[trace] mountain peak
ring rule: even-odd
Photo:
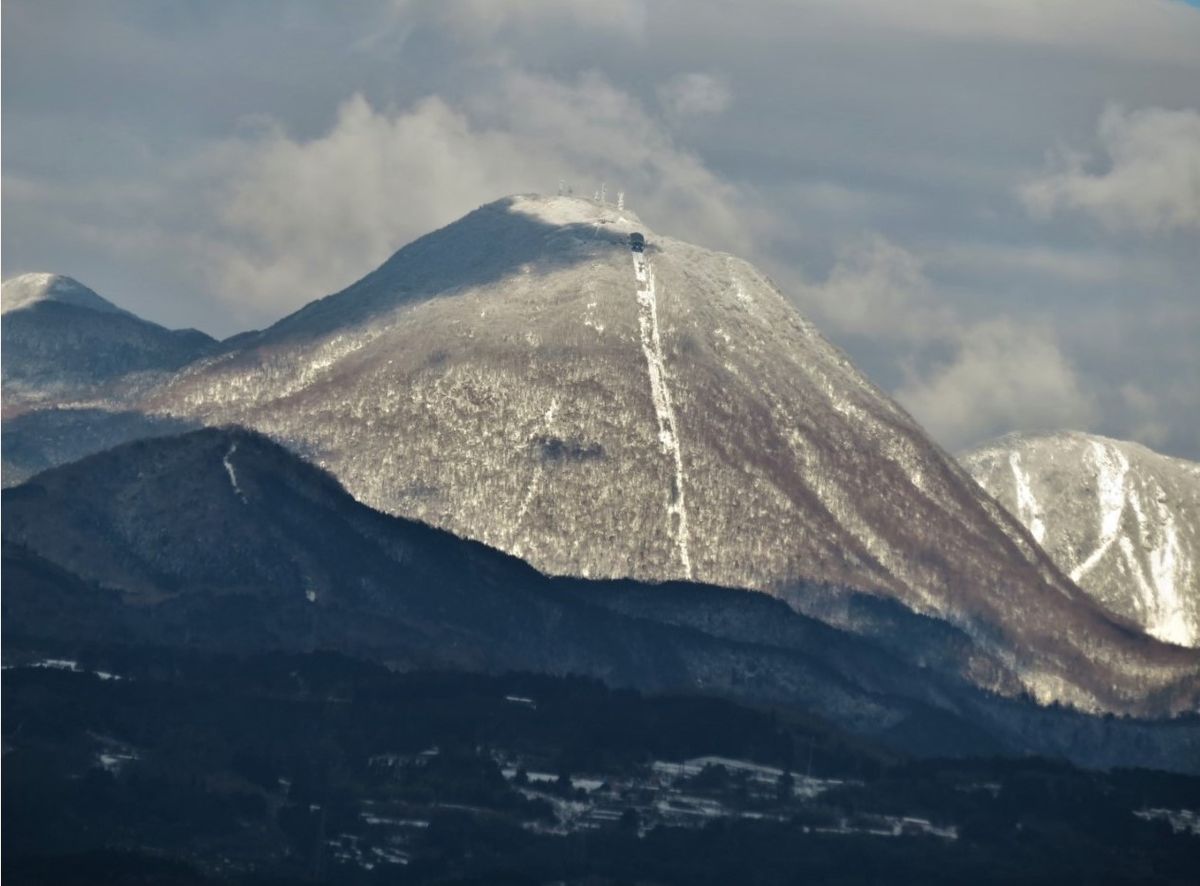
[[[0,297],[4,321],[2,325],[3,377],[6,407],[58,404],[108,398],[117,380],[147,383],[152,373],[171,371],[214,349],[216,342],[197,330],[170,330],[114,305],[75,279],[52,273],[29,273],[4,281]],[[7,460],[15,450],[9,444],[6,425],[5,456]],[[13,462],[5,460],[6,467],[14,468]]]
[[[24,309],[41,302],[52,301],[102,312],[121,314],[127,313],[76,280],[65,275],[50,273],[26,273],[3,282],[0,298],[0,313],[6,314],[13,311]]]
[[[647,231],[633,214],[596,200],[520,195],[497,200],[407,245],[366,278],[291,315],[220,359],[178,375],[147,394],[142,409],[206,423],[238,423],[264,431],[330,470],[354,497],[373,508],[433,525],[521,557],[545,573],[593,578],[679,579],[773,592],[804,613],[823,605],[805,590],[814,582],[895,598],[909,607],[1023,649],[1021,684],[1039,698],[1120,711],[1153,680],[1174,680],[1178,656],[1110,618],[1057,570],[1015,521],[806,321],[766,276],[742,260]],[[1146,665],[1134,678],[1118,663],[1127,655]]]
[[[1200,646],[1200,506],[1200,464],[1162,455],[1138,443],[1073,431],[1034,434],[1011,434],[983,445],[963,457],[963,463],[981,485],[1021,521],[1062,570],[1112,612],[1132,620],[1153,636],[1181,645]]]
[[[1164,457],[1142,444],[1133,441],[1114,438],[1091,432],[1073,429],[1055,429],[1040,431],[1014,431],[985,442],[965,453],[963,457],[976,457],[986,451],[1002,449],[1006,451],[1014,447],[1087,445],[1092,444],[1107,447],[1115,447],[1126,451],[1135,450]]]

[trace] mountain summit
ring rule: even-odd
[[[189,421],[242,424],[267,433],[329,469],[359,501],[516,553],[547,573],[651,580],[688,579],[773,592],[804,612],[815,609],[814,581],[897,599],[916,611],[950,620],[1009,662],[1021,685],[1041,699],[1120,711],[1198,665],[1113,622],[1056,568],[1025,531],[905,414],[797,313],[771,282],[748,263],[655,233],[628,211],[586,199],[519,196],[496,201],[401,249],[380,268],[342,292],[313,303],[262,332],[240,337],[221,355],[196,362],[141,398],[138,409]],[[630,248],[633,233],[644,235],[644,252]],[[854,628],[834,611],[821,616]]]
[[[3,369],[7,413],[34,405],[56,405],[74,400],[128,395],[136,380],[143,384],[155,373],[174,370],[212,350],[217,342],[197,330],[169,330],[121,309],[71,277],[35,272],[4,281],[0,294]]]
[[[69,276],[47,273],[28,273],[6,280],[0,290],[0,315],[24,309],[42,302],[51,301],[97,311],[119,314],[129,314]]]

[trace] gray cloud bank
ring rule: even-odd
[[[659,230],[743,255],[767,268],[802,309],[952,449],[1003,431],[1071,426],[1139,440],[1167,452],[1200,459],[1200,167],[1200,12],[1170,0],[969,0],[922,0],[901,6],[854,0],[757,0],[737,6],[689,0],[574,2],[480,0],[149,4],[9,0],[3,5],[4,275],[38,269],[70,273],[144,317],[224,334],[264,323],[360,277],[405,242],[505,193],[554,190],[562,180],[587,194],[605,182]]]

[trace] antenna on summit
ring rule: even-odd
[[[560,179],[558,183],[558,188],[557,192],[558,196],[563,196],[566,190],[566,184],[564,179]]]
[[[602,182],[600,187],[599,196],[600,202],[606,202],[606,183]]]
[[[620,211],[624,209],[624,198],[625,194],[623,190],[618,191],[617,202],[617,209]]]

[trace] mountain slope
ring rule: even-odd
[[[515,558],[417,523],[383,515],[355,502],[332,478],[257,434],[236,430],[207,429],[180,436],[131,443],[41,475],[3,494],[3,529],[9,577],[25,574],[26,581],[6,580],[6,631],[57,634],[60,616],[30,613],[24,600],[42,601],[53,590],[29,591],[46,569],[56,569],[120,593],[109,619],[147,640],[244,651],[262,648],[309,648],[326,644],[395,664],[596,673],[619,683],[659,687],[702,686],[710,678],[723,683],[733,658],[754,658],[765,688],[771,683],[769,649],[756,656],[708,636],[610,612],[591,601],[626,587],[547,578]],[[886,723],[887,709],[854,683],[889,679],[901,666],[866,643],[794,614],[812,648],[841,644],[856,661],[842,675],[797,651],[780,685],[812,684],[812,692],[848,710],[858,705]],[[786,613],[781,603],[762,601]],[[725,591],[740,602],[744,593]]]
[[[6,416],[0,428],[0,459],[4,487],[13,486],[48,468],[69,463],[90,454],[133,440],[178,433],[195,428],[197,423],[150,415],[105,404],[109,408],[89,407],[36,408]]]
[[[401,667],[443,667],[592,674],[610,683],[651,690],[700,691],[805,708],[855,730],[922,754],[1034,749],[1104,766],[1120,761],[1193,768],[1200,728],[1089,717],[988,696],[937,666],[913,665],[872,643],[804,617],[764,595],[717,588],[547,578],[512,557],[423,525],[380,514],[354,501],[327,475],[253,432],[212,429],[137,442],[49,471],[3,494],[5,655],[73,656],[92,646],[134,644],[242,654],[267,650],[335,649]],[[911,632],[908,649],[954,650]],[[1175,704],[1194,703],[1194,686],[1176,687]]]
[[[1095,709],[1126,709],[1196,666],[1116,625],[1063,575],[1012,519],[892,401],[875,388],[748,263],[649,232],[628,210],[572,198],[514,197],[490,204],[408,246],[348,290],[313,303],[220,356],[199,361],[147,395],[137,408],[176,419],[253,426],[325,466],[361,501],[391,513],[413,517],[521,556],[550,574],[663,580],[684,578],[774,592],[802,611],[817,604],[802,588],[815,581],[882,595],[958,625],[992,656],[1008,656],[1010,669],[1035,696]],[[646,233],[646,253],[630,252],[629,233]]]
[[[130,444],[46,473],[3,494],[6,647],[14,638],[103,636],[231,651],[332,647],[392,664],[593,673],[619,685],[718,690],[741,684],[759,698],[809,703],[861,728],[885,729],[946,691],[931,691],[930,680],[872,645],[796,614],[766,597],[751,602],[743,592],[696,588],[681,594],[673,589],[546,578],[515,558],[423,525],[383,515],[355,502],[330,477],[256,434],[216,429]],[[690,606],[694,591],[718,610],[732,602],[740,619],[768,618],[794,635],[761,644],[728,635],[720,614],[706,631],[601,607],[600,601],[653,598],[667,613]]]
[[[214,349],[217,342],[197,330],[169,330],[125,312],[70,277],[48,274],[27,274],[5,281],[0,291],[3,381],[7,408],[84,397],[104,396],[113,383],[123,378],[127,383],[140,374],[173,370]]]
[[[1010,435],[966,453],[962,462],[983,487],[1021,521],[1064,572],[1111,611],[1134,622],[1159,639],[1188,646],[1200,646],[1200,464],[1160,455],[1138,444],[1073,431],[1041,435]]]

